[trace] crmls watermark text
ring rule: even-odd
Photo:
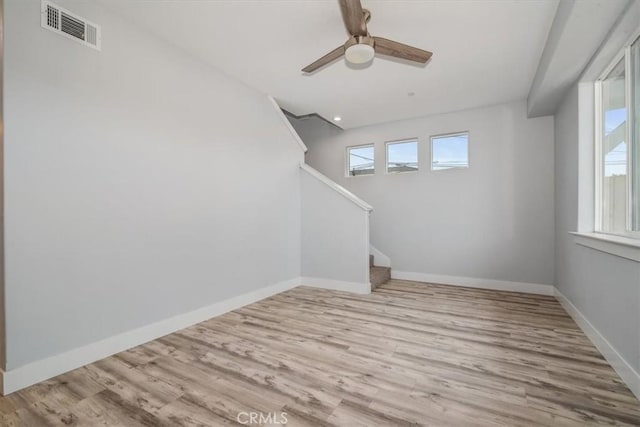
[[[259,412],[239,412],[236,418],[237,422],[244,425],[259,424],[286,425],[288,421],[286,412],[271,412],[267,413]]]

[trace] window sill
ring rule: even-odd
[[[570,232],[574,237],[574,242],[579,245],[587,247],[616,256],[640,262],[640,240],[619,236],[611,235],[600,233],[594,233]]]
[[[412,170],[410,171],[386,171],[385,174],[388,175],[393,175],[410,174],[414,174],[419,172],[419,170]]]
[[[371,173],[373,174],[362,174],[350,175],[346,175],[346,178],[353,178],[366,177],[375,176],[375,173]]]

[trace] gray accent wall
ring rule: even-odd
[[[633,368],[640,372],[640,263],[605,253],[576,244],[569,232],[578,230],[578,209],[579,135],[579,86],[575,84],[560,106],[555,116],[555,186],[556,236],[555,240],[556,262],[556,286]]]
[[[11,369],[286,280],[300,276],[300,162],[304,156],[267,98],[263,95],[98,6],[94,2],[61,0],[56,3],[102,26],[102,49],[101,53],[40,27],[40,1],[6,0],[5,5],[5,155],[6,273],[5,294],[7,353],[6,368]]]

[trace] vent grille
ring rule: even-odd
[[[98,33],[98,29],[95,26],[88,24],[86,26],[86,42],[90,44],[95,45],[97,44]]]
[[[85,39],[85,23],[80,20],[75,18],[64,12],[61,12],[61,31],[72,36],[84,41]]]
[[[81,17],[47,0],[42,0],[41,15],[41,23],[42,27],[77,41],[85,45],[93,48],[99,50],[101,49],[101,27],[92,23]]]
[[[59,29],[59,10],[50,5],[46,5],[47,21],[47,26],[51,27],[55,29]]]

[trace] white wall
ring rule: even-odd
[[[40,1],[5,0],[5,117],[6,295],[7,369],[13,368],[188,311],[279,282],[300,276],[300,149],[278,117],[267,98],[89,2],[61,0],[57,2],[103,27],[101,53],[40,28]]]
[[[371,243],[392,259],[394,271],[461,277],[547,284],[554,284],[553,151],[553,121],[551,117],[527,119],[524,101],[509,104],[400,121],[342,131],[314,120],[298,121],[294,124],[309,149],[305,161],[371,204],[374,210],[371,216]],[[430,172],[429,135],[469,130],[470,136],[470,169]],[[421,170],[417,173],[385,175],[385,141],[419,137],[419,157]],[[371,176],[345,177],[345,149],[348,145],[375,143],[376,174]]]
[[[556,286],[562,301],[610,363],[634,393],[640,398],[640,263],[577,244],[575,239],[569,232],[593,233],[595,221],[594,187],[595,183],[595,137],[594,133],[595,101],[594,81],[600,76],[603,70],[637,33],[640,20],[640,0],[632,1],[616,24],[610,30],[607,38],[582,74],[580,82],[574,83],[557,110],[555,117],[555,157],[556,181],[555,185],[556,235]]]
[[[355,204],[308,172],[301,170],[302,211],[302,277],[324,279],[355,284],[369,284],[369,212]]]
[[[556,169],[555,202],[556,212],[556,287],[582,314],[636,372],[640,372],[640,263],[577,245],[569,232],[578,230],[579,202],[578,182],[579,162],[579,86],[575,84],[557,111],[555,118],[555,147]],[[624,378],[629,382],[629,375]],[[635,384],[640,384],[639,377]]]

